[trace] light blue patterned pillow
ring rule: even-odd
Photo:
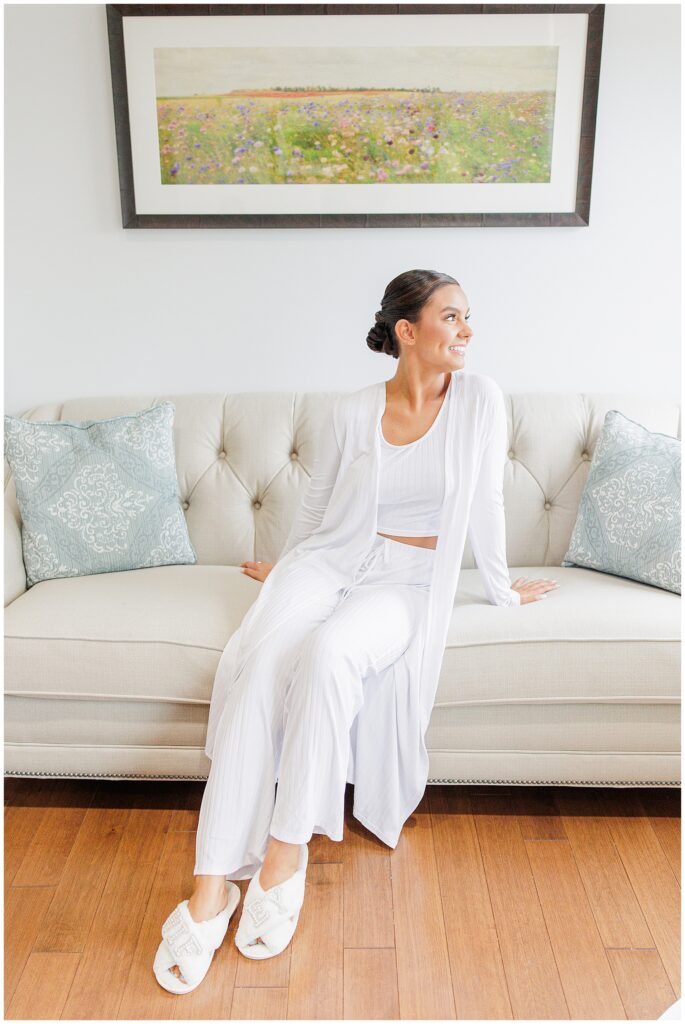
[[[615,410],[607,412],[580,503],[569,547],[561,566],[581,566],[632,579],[681,594],[681,542],[680,517],[681,441],[668,435],[652,432]]]
[[[22,522],[22,543],[28,588],[42,580],[174,564],[193,564],[197,559],[189,537],[178,493],[173,436],[174,403],[166,401],[135,414],[90,421],[32,421],[5,415],[5,455],[13,474]]]

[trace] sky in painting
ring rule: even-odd
[[[154,48],[157,97],[187,97],[195,94],[212,95],[243,89],[267,89],[278,87],[373,88],[436,88],[446,91],[520,91],[555,90],[557,69],[558,46],[483,46],[403,47],[232,47]]]

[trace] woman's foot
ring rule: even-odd
[[[235,937],[235,943],[240,952],[249,959],[264,959],[278,955],[289,945],[296,929],[305,895],[305,879],[308,860],[308,844],[289,844],[279,843],[281,847],[291,847],[298,851],[298,860],[295,868],[289,860],[287,869],[280,857],[278,869],[273,868],[263,881],[263,864],[251,879],[244,897],[243,911]],[[273,849],[282,854],[274,842]]]
[[[224,941],[231,918],[240,903],[241,891],[235,882],[222,879],[229,896],[225,908],[209,919],[202,921],[195,921],[188,908],[189,899],[180,901],[161,926],[161,940],[155,954],[152,969],[157,981],[162,988],[173,994],[186,994],[194,991],[203,981],[212,963],[216,952]]]
[[[261,867],[260,880],[263,888],[267,889],[279,884],[294,874],[298,867],[300,855],[301,844],[293,844],[280,841],[271,835],[264,862]]]
[[[192,918],[197,922],[206,921],[220,913],[227,906],[228,900],[228,892],[225,887],[224,875],[220,877],[224,887],[221,896],[206,892],[201,889],[196,888],[192,895],[188,901],[188,908]]]
[[[294,844],[282,842],[271,835],[265,858],[260,870],[260,884],[265,891],[285,881],[293,876],[298,868],[300,857],[301,844]],[[254,944],[264,945],[260,937],[254,940]]]
[[[216,876],[196,876],[196,883],[194,892],[188,900],[188,910],[193,920],[199,923],[210,919],[214,917],[227,907],[229,896],[226,886],[225,876]],[[182,980],[184,980],[178,965],[176,964],[168,969]]]

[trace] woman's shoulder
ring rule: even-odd
[[[352,414],[359,410],[364,408],[377,399],[382,388],[384,388],[384,382],[376,382],[352,392],[342,392],[337,395],[333,404],[339,415],[343,416],[348,414]]]
[[[352,392],[342,392],[336,395],[331,405],[331,415],[337,439],[341,449],[344,444],[349,424],[357,424],[365,422],[365,418],[380,399],[381,393],[385,386],[384,382],[377,382]]]
[[[464,378],[465,385],[474,393],[484,397],[497,398],[502,394],[502,390],[496,379],[487,374],[473,371],[463,370],[454,371],[454,374]]]
[[[352,404],[362,404],[377,395],[385,385],[385,380],[378,382],[374,382],[354,391],[341,393],[339,397],[347,403]]]
[[[505,408],[505,397],[500,385],[492,376],[482,373],[464,370],[457,373],[464,375],[464,379],[461,383],[465,387],[464,396],[473,406],[474,412],[479,409],[485,410],[488,416],[497,415]]]

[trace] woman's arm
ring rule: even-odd
[[[498,388],[494,400],[489,431],[469,516],[468,535],[477,565],[480,570],[486,595],[490,603],[501,606],[521,605],[520,594],[512,588],[506,558],[506,540],[503,489],[504,466],[508,450],[508,435],[503,391]]]
[[[320,525],[329,502],[341,462],[341,450],[336,431],[334,418],[336,410],[334,400],[329,407],[323,420],[317,446],[317,451],[308,485],[305,494],[296,514],[284,546],[279,556],[281,558],[300,542],[311,535]]]

